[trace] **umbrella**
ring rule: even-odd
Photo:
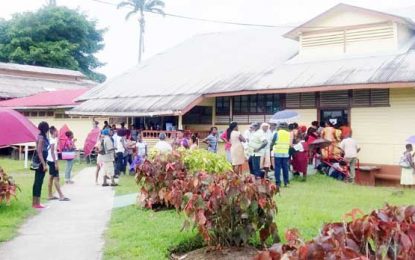
[[[283,110],[274,114],[271,118],[269,122],[272,123],[278,124],[281,123],[291,123],[296,121],[297,119],[298,121],[299,116],[297,112],[289,110]]]
[[[309,143],[309,148],[311,149],[315,149],[319,148],[322,149],[327,147],[331,145],[333,143],[330,141],[322,138],[318,138],[320,139],[317,139],[310,144]]]
[[[9,146],[9,145],[18,144],[37,141],[36,140],[39,131],[36,126],[20,113],[14,110],[5,108],[0,108],[0,122],[3,124],[0,128],[0,147]]]
[[[100,134],[100,130],[99,128],[95,128],[91,130],[87,137],[85,141],[83,151],[84,149],[84,154],[85,156],[89,156],[92,152],[94,148],[97,143]]]
[[[65,124],[60,128],[59,133],[59,145],[58,150],[61,151],[62,151],[67,140],[68,139],[66,135],[66,132],[70,131],[69,127]]]
[[[405,141],[410,144],[415,144],[415,135],[411,136]]]

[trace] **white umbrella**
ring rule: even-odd
[[[299,115],[297,112],[289,110],[283,110],[278,112],[273,115],[269,122],[272,123],[276,124],[283,123],[292,123],[298,120],[299,119]]]

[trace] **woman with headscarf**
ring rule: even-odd
[[[231,146],[230,150],[231,154],[232,164],[234,168],[234,171],[239,174],[242,174],[242,166],[245,162],[245,157],[244,148],[241,142],[245,142],[245,138],[242,135],[238,130],[238,125],[236,122],[232,122],[229,126],[228,130],[227,131],[227,139],[230,140]]]
[[[32,207],[37,209],[41,209],[45,208],[40,202],[41,193],[42,189],[43,181],[46,173],[48,169],[47,166],[46,159],[48,155],[49,144],[49,140],[47,135],[49,131],[49,126],[47,122],[43,121],[39,123],[38,128],[40,132],[38,136],[36,141],[36,145],[35,158],[33,159],[38,165],[37,169],[35,169],[35,175],[33,187],[33,196]]]

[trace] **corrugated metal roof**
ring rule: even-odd
[[[0,73],[0,98],[18,98],[28,96],[39,93],[44,92],[63,89],[69,89],[90,88],[97,85],[96,83],[91,81],[85,80],[72,81],[62,80],[40,79],[40,78],[10,76],[2,75]]]
[[[70,89],[60,90],[48,92],[39,93],[32,96],[2,101],[0,101],[0,107],[10,107],[15,109],[20,108],[50,107],[67,106],[73,106],[78,105],[74,100],[88,90],[84,88],[82,89]]]
[[[63,69],[51,68],[39,66],[25,65],[10,63],[4,63],[0,62],[0,70],[18,71],[27,72],[46,74],[61,75],[67,76],[71,76],[85,78],[85,77],[81,72],[73,70]]]
[[[286,30],[276,29],[256,29],[239,31],[206,34],[195,37],[163,53],[157,55],[140,65],[88,92],[79,99],[87,101],[76,108],[71,112],[81,114],[86,113],[100,115],[112,114],[127,115],[156,114],[160,111],[179,111],[184,109],[198,97],[219,93],[245,91],[274,90],[320,86],[328,86],[360,84],[405,82],[415,82],[415,53],[411,45],[394,53],[383,53],[355,56],[348,55],[322,58],[318,60],[306,60],[296,55],[298,51],[298,42],[281,37]],[[160,105],[154,106],[154,102],[160,102]]]

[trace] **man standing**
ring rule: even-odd
[[[263,169],[265,173],[265,175],[266,177],[271,166],[271,153],[270,149],[272,140],[273,134],[270,130],[270,126],[268,123],[264,123],[262,124],[261,125],[261,130],[264,136],[267,141],[267,143],[266,147],[262,150],[261,163],[261,169]]]
[[[268,142],[262,130],[260,130],[260,127],[258,123],[252,125],[253,131],[248,146],[249,144],[249,160],[251,163],[251,174],[255,175],[257,177],[263,178],[264,174],[261,170],[261,156],[263,156],[263,151],[266,147]]]
[[[101,131],[104,137],[101,142],[100,149],[99,147],[99,152],[101,155],[101,160],[103,164],[102,168],[103,168],[104,176],[103,185],[101,186],[109,186],[108,182],[107,184],[107,179],[111,179],[112,181],[111,185],[115,186],[116,185],[114,181],[114,154],[115,148],[110,136],[110,131],[109,129],[105,129]]]
[[[350,170],[350,180],[353,184],[354,183],[355,177],[355,172],[357,157],[357,155],[360,150],[360,147],[359,149],[357,143],[351,136],[351,132],[349,135],[345,136],[345,137],[338,146],[343,150],[345,161],[349,164]]]
[[[275,161],[275,173],[276,183],[278,187],[281,187],[281,170],[282,168],[284,185],[286,188],[289,183],[289,177],[288,173],[289,163],[289,149],[292,144],[292,140],[290,132],[288,130],[288,123],[280,123],[275,139],[275,144],[273,144],[273,150]]]

